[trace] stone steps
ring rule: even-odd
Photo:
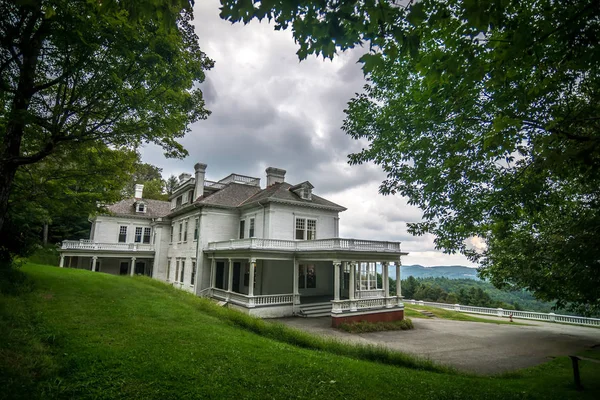
[[[324,302],[322,303],[316,303],[310,304],[300,305],[300,310],[298,315],[302,317],[312,318],[330,316],[331,314],[331,302]]]

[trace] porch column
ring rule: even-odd
[[[214,256],[211,260],[211,288],[215,288],[216,286],[216,262]]]
[[[300,298],[299,291],[299,266],[297,261],[294,257],[293,264],[293,302],[294,304],[298,304],[300,303],[299,298]]]
[[[65,257],[64,255],[60,255],[59,267],[62,268],[64,268],[64,261]]]
[[[253,258],[249,260],[250,266],[249,275],[249,279],[248,296],[253,298],[254,294],[254,281],[255,277],[256,259]]]
[[[340,261],[333,261],[334,273],[334,300],[339,302],[340,298],[340,269],[341,265],[342,265]]]
[[[136,257],[132,257],[131,260],[131,265],[130,276],[134,276],[135,269]]]
[[[398,297],[402,297],[401,290],[401,275],[400,277],[401,263],[399,262],[395,262],[396,270],[396,296]]]
[[[232,292],[233,286],[233,261],[232,259],[228,259],[229,264],[228,273],[228,292]]]
[[[382,272],[383,284],[384,294],[386,298],[389,297],[389,263],[387,262],[383,262],[381,263],[383,271]]]
[[[97,256],[93,256],[92,259],[92,271],[95,272],[96,272],[97,258],[98,258]]]
[[[349,299],[351,303],[350,306],[350,311],[356,311],[356,304],[354,303],[355,299],[355,280],[356,266],[356,262],[354,261],[353,260],[350,264],[349,288]]]

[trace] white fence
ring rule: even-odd
[[[481,314],[507,318],[512,315],[513,318],[565,323],[600,327],[600,319],[596,318],[589,318],[577,316],[562,315],[553,313],[541,313],[528,311],[508,310],[500,308],[491,308],[472,306],[468,306],[456,304],[450,304],[434,302],[430,302],[415,300],[404,300],[405,303],[410,304],[435,307],[455,311],[477,314]]]

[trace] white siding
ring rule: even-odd
[[[126,243],[134,243],[135,229],[137,227],[151,227],[151,219],[141,219],[107,216],[97,216],[95,221],[92,225],[94,232],[89,235],[93,237],[95,242],[104,243],[118,243],[119,233],[120,226],[127,226],[127,234]]]
[[[269,213],[270,219],[270,234],[269,238],[291,240],[295,239],[295,217],[317,219],[316,239],[322,239],[336,237],[338,218],[338,212],[334,211],[321,210],[305,207],[294,207],[283,205],[277,205],[271,204]]]

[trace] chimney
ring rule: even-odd
[[[143,191],[144,185],[142,184],[136,184],[135,187],[135,198],[139,199],[143,197]]]
[[[286,171],[282,169],[272,167],[268,167],[266,170],[267,178],[267,187],[268,187],[276,183],[279,183],[284,182]]]
[[[203,196],[205,176],[205,171],[208,165],[200,163],[194,165],[195,171],[195,183],[194,200],[198,199],[199,197]]]
[[[179,177],[179,183],[183,183],[183,182],[191,177],[192,176],[188,173],[181,173]]]

